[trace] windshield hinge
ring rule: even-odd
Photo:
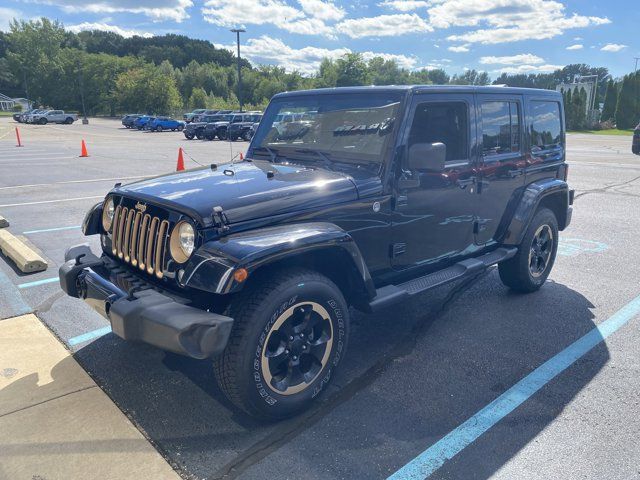
[[[213,208],[212,214],[212,218],[214,226],[219,234],[225,234],[229,229],[228,225],[229,223],[228,219],[221,206],[217,206]]]

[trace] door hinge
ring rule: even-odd
[[[474,234],[478,234],[480,229],[478,220],[474,220],[473,225],[473,232]]]
[[[390,250],[390,254],[391,258],[395,258],[405,253],[406,251],[406,243],[394,243],[393,245],[392,243]]]

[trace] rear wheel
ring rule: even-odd
[[[184,127],[183,125],[178,125],[177,130],[179,131],[183,131]]]
[[[550,273],[555,261],[558,245],[558,227],[557,220],[552,211],[545,207],[537,211],[526,232],[515,256],[507,261],[499,264],[499,272],[501,280],[505,285],[518,292],[527,293],[538,290],[545,282]]]
[[[156,128],[157,133],[158,132],[162,132],[163,131],[163,127],[160,125],[159,124]]]
[[[253,286],[246,289],[229,306],[228,313],[234,320],[233,330],[225,352],[214,363],[214,371],[219,385],[231,402],[252,416],[268,419],[284,418],[307,408],[324,389],[345,353],[348,333],[348,307],[339,289],[327,278],[315,272],[302,269],[290,269],[256,278]]]
[[[72,124],[73,122],[73,118],[69,117],[65,120],[65,124]]]
[[[225,140],[228,138],[227,131],[226,129],[219,129],[217,133],[217,137],[221,140]]]
[[[46,125],[48,121],[47,120],[46,118],[42,118],[38,123],[42,125]]]

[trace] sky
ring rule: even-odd
[[[324,57],[336,58],[347,52],[362,52],[366,59],[375,55],[393,59],[407,69],[442,68],[451,74],[470,69],[486,71],[494,78],[503,73],[537,73],[550,72],[570,63],[585,63],[595,66],[606,66],[616,78],[634,70],[634,57],[640,57],[639,15],[636,0],[577,0],[567,1],[543,0],[166,0],[1,0],[0,5],[0,30],[7,30],[11,18],[27,20],[43,16],[61,21],[70,31],[97,29],[114,31],[125,36],[175,33],[210,41],[220,47],[235,49],[235,35],[228,29],[241,26],[248,31],[241,36],[241,54],[255,64],[273,64],[312,75]]]

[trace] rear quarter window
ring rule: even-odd
[[[559,147],[562,143],[562,126],[560,108],[559,102],[553,101],[531,101],[531,125],[530,129],[531,135],[531,147],[533,152],[543,150],[547,150]]]

